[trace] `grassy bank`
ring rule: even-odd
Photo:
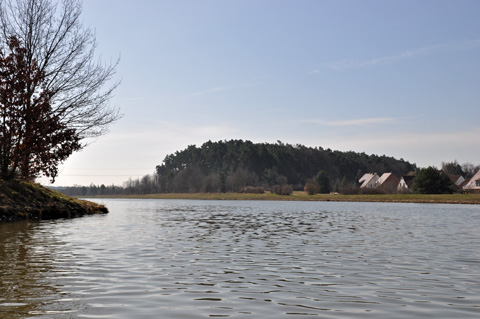
[[[470,194],[472,195],[458,194],[426,195],[416,194],[359,195],[325,194],[309,195],[305,192],[295,192],[289,196],[282,196],[265,192],[267,193],[261,194],[229,193],[182,193],[160,194],[136,195],[108,196],[104,196],[104,198],[127,198],[150,199],[186,199],[209,200],[266,200],[289,201],[333,201],[356,202],[387,202],[410,203],[436,203],[459,204],[480,204],[480,194]]]
[[[7,182],[0,180],[0,223],[4,222],[27,219],[32,220],[44,219],[67,218],[77,217],[90,214],[95,214],[108,213],[107,207],[90,202],[69,197],[61,193],[46,188],[34,183],[22,182],[17,181]]]

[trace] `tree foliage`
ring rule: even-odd
[[[437,170],[435,167],[431,166],[430,167],[419,169],[414,180],[412,189],[414,193],[427,194],[449,194],[453,193],[452,183],[450,179],[447,174],[442,171]]]
[[[416,166],[403,160],[398,160],[391,157],[372,155],[362,153],[333,151],[329,149],[307,147],[302,145],[290,145],[279,142],[275,144],[263,143],[254,144],[250,141],[236,140],[214,142],[209,141],[200,146],[190,145],[186,149],[166,156],[162,164],[157,166],[156,170],[161,192],[169,192],[176,191],[174,185],[178,185],[179,179],[182,178],[181,183],[186,184],[184,189],[188,189],[193,182],[183,179],[181,172],[190,167],[196,167],[207,180],[211,180],[216,176],[222,186],[222,191],[238,191],[239,188],[247,186],[261,186],[267,189],[271,189],[278,184],[278,176],[284,176],[289,184],[295,189],[302,189],[308,179],[322,171],[323,185],[322,192],[330,192],[332,183],[340,185],[354,183],[358,171],[374,171],[380,174],[384,172],[392,172],[397,175],[401,175],[416,170]],[[223,182],[219,179],[223,175]],[[202,189],[206,187],[204,182]]]
[[[10,37],[8,45],[9,54],[0,50],[0,178],[7,180],[19,177],[26,179],[31,179],[41,173],[54,179],[57,174],[57,168],[59,163],[67,158],[73,152],[81,148],[76,130],[69,128],[59,115],[54,113],[51,106],[52,92],[44,87],[47,80],[43,71],[39,69],[35,59],[29,62],[26,55],[26,50],[16,37]]]
[[[118,109],[110,107],[108,103],[117,84],[102,89],[112,78],[117,63],[108,65],[95,61],[96,42],[94,33],[89,29],[83,28],[80,22],[81,6],[80,0],[63,0],[59,3],[49,0],[0,0],[0,7],[1,95],[0,176],[6,179],[19,178],[30,179],[42,174],[55,178],[58,165],[70,155],[85,146],[84,138],[96,137],[106,133],[109,125],[120,117]]]
[[[467,163],[462,164],[462,169],[465,175],[463,176],[466,178],[470,178],[474,176],[476,172],[478,172],[480,169],[480,165],[475,165],[471,163],[467,162]]]
[[[446,173],[448,175],[458,175],[462,176],[467,179],[473,177],[476,172],[480,170],[480,165],[475,165],[471,163],[467,162],[460,165],[457,160],[455,160],[451,162],[442,162],[442,171]]]
[[[313,195],[318,193],[319,189],[319,188],[316,182],[312,179],[308,179],[304,187],[304,191],[308,193],[309,195]]]
[[[323,192],[331,192],[335,184],[339,188],[355,184],[358,172],[392,172],[398,176],[416,170],[416,165],[390,157],[351,152],[334,151],[317,147],[310,147],[280,143],[272,144],[238,140],[213,142],[209,141],[200,146],[190,145],[185,149],[166,156],[162,164],[156,167],[156,172],[147,179],[128,180],[123,187],[107,186],[105,190],[108,194],[133,194],[187,192],[232,192],[256,190],[261,191],[266,190],[280,194],[289,194],[294,190],[302,190],[309,180],[309,188],[304,189],[315,194],[319,190],[315,177],[320,177],[321,185],[330,185],[330,191],[325,187]],[[89,187],[78,187],[62,190],[71,195],[95,194],[102,190],[97,186],[93,185]]]
[[[462,167],[456,160],[452,162],[442,162],[442,171],[446,173],[448,175],[458,175],[463,176],[466,174],[465,173],[462,168]]]
[[[331,192],[330,181],[328,176],[326,172],[322,170],[315,176],[315,181],[318,186],[318,193],[325,194],[327,194]]]
[[[0,0],[0,41],[4,46],[13,35],[23,44],[25,51],[24,58],[27,69],[34,67],[43,75],[44,79],[41,83],[33,81],[26,82],[26,88],[28,92],[47,91],[50,98],[51,112],[69,129],[75,130],[81,139],[98,136],[107,132],[108,125],[120,117],[118,109],[111,107],[108,103],[117,84],[103,89],[115,73],[115,67],[118,61],[112,64],[106,64],[96,61],[95,55],[96,41],[94,32],[87,28],[83,28],[80,21],[81,9],[81,0],[59,0],[59,3],[51,0]]]

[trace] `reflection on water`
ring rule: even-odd
[[[45,236],[42,232],[41,225],[37,223],[30,223],[23,221],[22,222],[0,225],[0,268],[1,272],[0,281],[0,317],[5,318],[23,318],[26,313],[34,312],[42,306],[50,301],[55,299],[59,291],[56,287],[45,281],[45,274],[55,270],[51,261],[54,260],[54,252],[57,246],[62,245],[58,238]]]
[[[236,201],[101,200],[110,209],[111,214],[70,220],[0,225],[0,318],[199,318],[212,317],[237,318],[409,318],[425,316],[439,318],[476,318],[480,316],[480,255],[479,248],[480,206],[468,206],[364,203],[250,202]]]

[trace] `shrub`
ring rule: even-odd
[[[397,190],[397,194],[411,194],[412,192],[412,190],[408,188],[401,188]]]
[[[361,188],[360,190],[359,188],[359,193],[362,194],[370,195],[377,194],[387,194],[387,191],[383,189],[377,188]]]
[[[339,193],[347,195],[356,195],[360,194],[367,195],[380,194],[384,194],[388,193],[383,189],[375,188],[360,188],[354,185],[347,185],[347,186],[340,188]]]
[[[246,186],[248,187],[244,187],[242,191],[244,193],[259,194],[263,194],[265,191],[266,190],[262,187]]]
[[[277,185],[273,186],[272,191],[272,193],[274,193],[278,195],[291,195],[293,191],[293,186],[291,185],[285,184],[283,185]]]
[[[346,185],[348,186],[340,187],[338,191],[338,192],[342,194],[348,195],[352,195],[359,194],[360,190],[360,188],[356,186],[352,185]]]
[[[308,193],[309,195],[313,195],[317,193],[318,193],[319,189],[317,184],[312,180],[307,180],[307,183],[305,184],[304,191]]]

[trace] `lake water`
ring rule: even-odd
[[[111,212],[107,215],[91,216],[76,219],[0,225],[0,318],[326,318],[480,318],[480,206],[423,204],[227,201],[147,200],[94,200],[106,205]]]

